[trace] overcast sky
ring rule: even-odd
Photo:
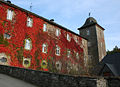
[[[56,23],[57,23],[77,33],[79,33],[78,32],[77,28],[81,27],[84,23],[85,21],[89,16],[88,17],[89,12],[91,12],[91,16],[95,18],[100,25],[104,28],[105,28],[105,33],[104,31],[106,45],[106,49],[112,50],[115,46],[116,44],[119,48],[120,46],[120,0],[11,0],[13,4],[17,5],[25,9],[30,10],[30,6],[32,2],[32,12],[33,12],[39,15],[48,19],[54,19]]]

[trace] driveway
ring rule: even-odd
[[[34,85],[26,82],[12,77],[2,74],[0,74],[0,87],[38,87]]]

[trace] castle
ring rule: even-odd
[[[93,69],[96,64],[99,63],[106,54],[104,36],[104,28],[99,25],[96,20],[92,17],[87,18],[87,19],[84,25],[77,30],[79,30],[79,34],[77,34],[70,30],[58,24],[51,20],[49,20],[29,11],[26,10],[15,5],[10,2],[7,2],[3,0],[0,0],[0,64],[5,65],[18,67],[31,69],[51,72],[63,74],[78,75],[87,75],[91,73],[91,69]]]

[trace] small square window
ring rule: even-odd
[[[42,51],[43,53],[47,53],[47,44],[43,44],[42,47]]]
[[[27,19],[27,27],[32,27],[33,25],[33,19],[29,17]]]
[[[8,9],[7,12],[7,20],[12,20],[13,16],[13,10]]]
[[[43,26],[43,31],[46,32],[47,30],[47,25],[45,23]]]
[[[71,39],[68,33],[67,35],[67,40],[70,41]]]
[[[6,39],[10,39],[11,38],[10,34],[6,33],[4,33],[4,38]]]
[[[56,45],[56,55],[60,56],[60,47]]]
[[[61,32],[60,34],[60,29],[56,29],[56,36],[60,36]]]
[[[25,49],[27,50],[31,50],[32,48],[32,43],[31,39],[25,39]]]

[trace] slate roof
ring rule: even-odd
[[[101,62],[102,64],[106,64],[108,66],[115,76],[120,76],[120,53],[113,53],[115,54],[110,54],[104,57],[104,58]]]
[[[94,68],[93,73],[96,75],[101,75],[105,68],[106,65],[110,70],[110,72],[112,72],[114,76],[120,76],[120,53],[113,53],[115,54],[110,54],[105,56],[101,62]]]
[[[87,18],[83,26],[79,28],[78,29],[78,30],[83,29],[87,27],[89,27],[93,25],[97,25],[98,26],[104,30],[106,30],[98,24],[95,18],[91,17],[90,17],[88,18]]]

